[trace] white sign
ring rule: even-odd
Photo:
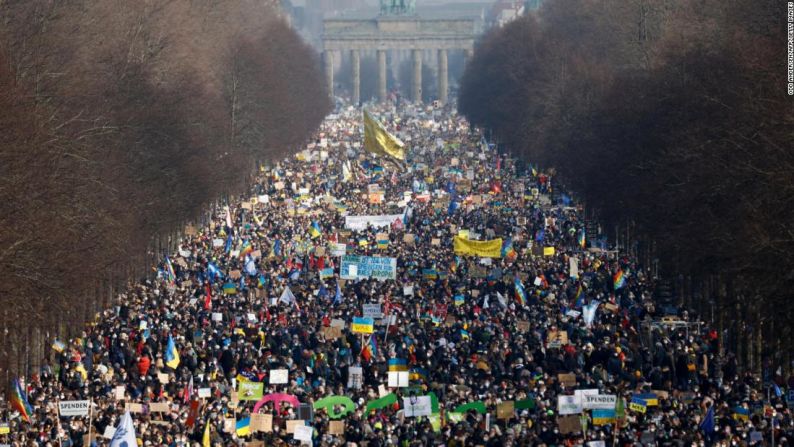
[[[404,397],[403,400],[404,413],[405,417],[411,417],[430,416],[432,408],[430,396],[419,396],[417,397]]]
[[[224,247],[224,240],[219,238],[215,238],[217,239],[213,239],[212,244],[214,248]]]
[[[566,395],[558,396],[558,414],[560,415],[581,414],[583,409],[581,399],[577,395],[571,396]]]
[[[106,439],[112,439],[115,434],[117,428],[111,425],[107,425],[102,436]]]
[[[89,400],[82,400],[78,401],[59,401],[59,413],[61,417],[82,416],[86,416],[88,413],[90,404]]]
[[[388,371],[388,387],[394,388],[403,387],[409,387],[409,371]]]
[[[382,315],[381,306],[378,302],[374,304],[363,304],[363,317],[368,318],[379,319]]]
[[[590,441],[587,443],[587,447],[606,447],[606,444],[604,440],[598,440],[596,441]]]
[[[598,395],[600,390],[596,389],[581,389],[579,390],[575,390],[574,393],[575,396],[580,396],[581,400],[581,396],[588,395]]]
[[[274,369],[270,370],[269,377],[269,384],[284,384],[288,383],[288,369]]]
[[[340,268],[340,277],[344,279],[373,278],[381,280],[396,278],[397,259],[392,257],[383,257],[355,256],[347,255],[342,257]]]
[[[313,432],[313,428],[310,426],[303,425],[299,425],[294,427],[294,439],[307,443],[311,444]]]
[[[402,222],[403,214],[397,214],[393,215],[365,216],[345,216],[345,228],[347,229],[359,231],[366,230],[369,225],[375,228],[388,227],[393,223],[398,220]]]
[[[348,369],[348,379],[347,388],[352,389],[361,389],[363,381],[363,371],[362,367],[358,367],[350,366]]]
[[[219,322],[223,320],[223,315],[224,314],[220,313],[213,312],[211,316],[212,321],[217,321]]]
[[[410,296],[414,295],[413,286],[406,286],[404,287],[403,288],[403,294],[406,296]]]
[[[584,395],[581,400],[583,409],[599,409],[610,410],[615,408],[617,399],[616,395]]]
[[[346,252],[346,244],[342,243],[332,243],[330,246],[330,252],[331,256],[345,256]]]
[[[211,396],[211,388],[199,388],[198,391],[198,397],[201,398],[210,398]]]

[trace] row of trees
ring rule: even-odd
[[[666,275],[677,279],[681,302],[708,317],[713,307],[714,321],[746,366],[759,371],[764,361],[789,367],[794,343],[791,323],[794,314],[794,104],[786,91],[786,5],[773,0],[636,0],[615,2],[608,0],[563,0],[546,3],[537,15],[526,16],[485,37],[464,75],[459,108],[473,123],[491,129],[499,141],[524,160],[557,167],[563,181],[582,196],[589,210],[618,231],[631,247],[654,247],[648,258],[659,257]]]
[[[65,2],[13,0],[0,2],[0,229],[0,374],[23,372],[42,359],[53,336],[66,337],[92,317],[130,280],[146,274],[167,243],[188,222],[197,220],[208,206],[227,196],[241,193],[259,164],[295,152],[331,108],[316,55],[279,16],[277,4],[260,0],[142,1],[85,0]]]

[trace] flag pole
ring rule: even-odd
[[[92,427],[93,405],[93,402],[92,397],[89,402],[89,415],[88,436],[88,446],[91,447]]]
[[[771,399],[770,391],[772,386],[768,386],[770,387],[767,387],[767,400],[772,410],[770,414],[771,436],[771,447],[775,447],[774,418],[774,407],[772,406]]]

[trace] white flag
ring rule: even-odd
[[[489,295],[486,294],[485,296],[483,305],[483,309],[487,309],[490,307],[489,302]]]
[[[287,286],[281,295],[279,299],[279,301],[289,305],[293,303],[295,301],[295,297],[288,286]]]
[[[585,323],[587,327],[590,327],[593,323],[596,312],[597,306],[598,308],[599,303],[598,301],[594,301],[587,305],[583,306],[582,311],[582,316]]]
[[[110,447],[137,447],[137,442],[133,422],[129,411],[127,411],[122,418],[110,442]]]
[[[502,307],[507,307],[507,302],[505,298],[501,293],[497,291],[497,298]]]

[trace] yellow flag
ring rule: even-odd
[[[405,151],[403,142],[391,134],[384,128],[382,124],[370,116],[368,112],[364,110],[364,128],[365,132],[364,145],[364,149],[378,155],[394,158],[401,161],[405,161]]]
[[[210,424],[208,419],[207,421],[204,432],[202,442],[202,447],[211,447],[210,430]]]
[[[465,239],[456,235],[453,240],[454,244],[454,253],[462,255],[474,255],[482,257],[501,258],[502,238],[486,241],[476,241]]]

